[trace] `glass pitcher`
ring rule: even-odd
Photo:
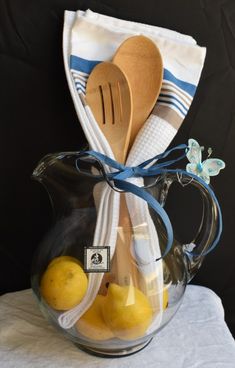
[[[144,200],[131,193],[121,193],[107,180],[106,169],[100,162],[91,158],[81,158],[79,152],[67,152],[44,156],[33,173],[33,178],[43,184],[49,195],[54,215],[53,225],[38,248],[32,264],[32,287],[42,311],[46,318],[68,338],[80,348],[92,354],[111,357],[128,355],[137,352],[148,344],[151,340],[173,317],[180,305],[187,284],[196,273],[202,262],[204,254],[214,241],[218,226],[218,206],[206,187],[186,174],[168,173],[141,179],[146,192],[150,194],[164,207],[170,187],[175,182],[196,187],[201,194],[203,207],[201,223],[197,234],[190,244],[180,244],[175,238],[169,252],[162,258],[166,248],[168,234],[161,218]]]

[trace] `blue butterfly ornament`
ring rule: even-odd
[[[208,184],[210,183],[210,178],[211,176],[215,176],[219,174],[220,170],[225,168],[225,163],[221,159],[213,158],[207,158],[206,160],[202,161],[202,151],[204,148],[200,146],[198,142],[197,141],[193,139],[189,139],[188,144],[189,149],[186,155],[189,161],[189,162],[186,167],[186,171],[193,174],[198,176],[202,179]],[[212,151],[211,149],[208,149],[208,157],[211,155]]]

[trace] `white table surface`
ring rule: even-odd
[[[0,368],[7,368],[61,368],[75,368],[79,367],[93,368],[97,367],[128,368],[229,368],[235,368],[235,342],[224,320],[224,311],[219,297],[209,289],[200,286],[188,285],[183,302],[174,318],[152,341],[145,349],[129,357],[115,358],[101,358],[93,356],[81,351],[57,331],[43,318],[30,289],[18,292],[6,294],[0,297]]]

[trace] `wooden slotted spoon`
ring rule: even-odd
[[[132,117],[133,111],[132,96],[128,80],[122,70],[115,64],[108,62],[104,62],[97,65],[93,70],[88,79],[86,89],[86,98],[87,102],[90,107],[99,126],[110,145],[116,160],[122,163],[125,163],[130,141],[130,136],[132,128]],[[131,258],[130,247],[132,236],[132,232],[131,223],[125,199],[124,194],[121,194],[120,203],[120,210],[118,231],[115,255],[113,258],[111,274],[105,276],[103,284],[103,292],[106,282],[117,282],[121,285],[137,284],[137,273],[133,262]],[[121,258],[121,268],[115,263]]]
[[[86,100],[91,109],[98,124],[103,133],[110,145],[117,161],[124,163],[126,158],[127,152],[129,145],[133,110],[132,97],[128,80],[120,68],[116,65],[110,62],[102,62],[95,67],[88,78],[86,89]]]

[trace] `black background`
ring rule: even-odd
[[[213,146],[213,156],[221,157],[226,163],[226,169],[211,182],[222,207],[224,222],[224,229],[220,244],[215,251],[208,255],[193,282],[211,288],[221,297],[225,310],[225,318],[231,330],[235,336],[235,246],[234,242],[235,218],[234,172],[235,154],[235,1],[209,0],[92,0],[0,0],[0,214],[0,292],[5,293],[30,287],[30,266],[34,250],[50,225],[51,219],[50,203],[43,188],[31,180],[31,174],[38,161],[47,153],[52,152],[78,150],[84,145],[85,140],[74,109],[65,77],[62,56],[62,34],[64,10],[90,9],[112,16],[165,27],[193,36],[199,45],[207,47],[206,60],[199,86],[190,110],[172,145],[180,143],[187,143],[188,138],[193,137],[206,147]],[[180,191],[169,198],[168,209],[177,233],[182,240],[190,239],[200,216],[197,196],[186,190],[186,195]]]

